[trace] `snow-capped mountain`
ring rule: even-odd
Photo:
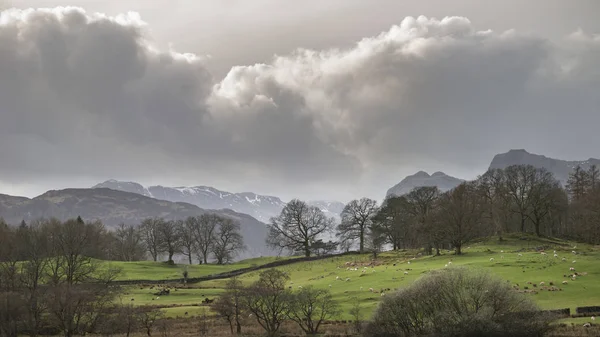
[[[440,191],[444,192],[452,189],[462,183],[464,180],[449,176],[442,172],[436,172],[431,175],[423,171],[420,171],[415,174],[408,176],[399,183],[388,190],[386,196],[392,196],[390,195],[400,196],[408,193],[416,187],[433,186],[437,186]]]
[[[114,180],[109,180],[92,187],[95,188],[106,188],[135,193],[154,198],[164,200],[175,202],[184,202],[192,204],[204,209],[230,209],[240,213],[244,213],[250,215],[260,221],[268,223],[271,217],[278,216],[286,203],[279,198],[274,196],[259,195],[251,192],[233,193],[206,186],[182,187],[175,187],[153,186],[145,187],[140,184],[133,182],[126,182]],[[339,219],[339,215],[343,209],[344,205],[342,203],[333,201],[309,201],[308,203],[321,209],[329,216]]]

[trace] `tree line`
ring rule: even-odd
[[[405,195],[388,197],[380,206],[375,200],[364,198],[351,201],[344,208],[341,214],[341,223],[337,225],[319,209],[299,200],[293,200],[285,206],[280,215],[271,219],[267,244],[272,247],[309,256],[325,246],[340,248],[347,251],[356,246],[361,253],[367,251],[377,254],[386,244],[393,249],[424,248],[427,254],[439,254],[441,249],[453,249],[460,255],[464,245],[476,239],[496,235],[502,240],[503,234],[532,232],[539,236],[561,237],[596,244],[600,243],[600,177],[598,167],[592,166],[587,170],[577,167],[570,175],[565,188],[548,170],[528,165],[515,165],[502,169],[491,169],[473,181],[465,182],[447,192],[442,192],[436,187],[418,187]],[[325,243],[318,239],[322,234],[334,230],[338,241]]]

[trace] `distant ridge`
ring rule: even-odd
[[[489,167],[491,169],[503,169],[512,165],[531,165],[538,168],[544,168],[551,172],[564,186],[570,174],[577,166],[581,166],[583,169],[587,169],[592,165],[600,166],[600,159],[590,158],[586,160],[576,161],[569,161],[551,158],[541,155],[529,153],[524,149],[512,149],[505,153],[495,155]]]
[[[394,186],[387,191],[386,197],[393,196],[401,196],[406,194],[413,190],[414,188],[428,186],[435,186],[443,192],[450,190],[462,183],[464,180],[450,176],[442,172],[438,171],[430,175],[426,172],[420,171],[405,178],[399,183]]]

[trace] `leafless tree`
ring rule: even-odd
[[[249,287],[245,289],[242,299],[245,308],[251,313],[258,323],[266,332],[268,336],[275,336],[281,325],[288,316],[290,308],[290,293],[285,287],[285,283],[289,280],[289,276],[281,270],[275,269],[268,269],[260,273],[259,280]]]
[[[178,229],[181,242],[182,250],[183,254],[188,257],[188,261],[191,266],[192,260],[196,250],[195,226],[199,226],[196,217],[189,217],[184,221],[178,223],[179,227]]]
[[[243,238],[240,232],[240,224],[237,222],[229,218],[220,218],[217,230],[214,236],[214,241],[212,245],[212,252],[218,264],[228,263],[231,262],[238,252],[245,249]]]
[[[426,187],[419,187],[414,189],[406,195],[407,205],[407,212],[412,215],[416,224],[416,230],[421,233],[421,235],[426,242],[425,242],[428,253],[431,254],[433,246],[436,248],[436,254],[439,255],[441,233],[432,220],[432,214],[436,205],[437,198],[439,197],[440,192],[437,187],[424,186]]]
[[[482,236],[482,228],[481,224],[482,216],[484,210],[474,183],[463,183],[455,188],[442,194],[438,201],[438,206],[436,210],[436,221],[440,223],[445,240],[451,243],[455,249],[457,255],[462,254],[462,246],[477,238]]]
[[[531,208],[532,199],[530,196],[534,187],[535,178],[537,169],[533,166],[529,165],[514,165],[508,167],[505,169],[506,179],[506,192],[511,201],[511,211],[519,217],[520,223],[520,231],[524,233],[528,217],[528,214]]]
[[[569,176],[566,187],[571,197],[574,201],[578,201],[582,199],[586,193],[589,183],[590,177],[586,171],[579,166],[576,166],[574,170]]]
[[[139,228],[143,240],[147,250],[150,255],[155,262],[158,260],[158,257],[163,251],[164,246],[162,242],[161,234],[159,228],[164,221],[163,219],[156,217],[154,218],[148,218],[143,220]]]
[[[208,258],[211,252],[213,244],[215,240],[215,234],[217,230],[219,224],[221,220],[220,216],[216,214],[209,213],[207,214],[203,214],[196,218],[197,224],[196,222],[195,228],[196,246],[199,260],[206,264],[208,262]]]
[[[267,226],[269,231],[267,243],[270,247],[287,249],[291,251],[302,251],[306,257],[311,256],[311,244],[316,240],[318,236],[326,232],[332,228],[334,220],[333,218],[329,218],[317,207],[307,205],[306,203],[295,198],[285,206],[278,217],[271,218],[271,224]]]
[[[318,333],[319,328],[324,321],[337,316],[341,312],[338,303],[334,301],[333,297],[328,289],[316,289],[312,286],[308,286],[295,293],[294,293],[291,299],[291,305],[288,317],[293,321],[307,334],[313,335]]]
[[[544,169],[536,169],[533,178],[532,186],[528,195],[530,210],[527,214],[528,219],[533,223],[536,235],[540,236],[541,232],[540,228],[542,225],[552,213],[552,211],[560,207],[559,203],[564,199],[562,197],[563,191],[560,187],[560,183],[554,178],[552,174]]]
[[[377,214],[373,218],[375,227],[383,233],[386,237],[386,241],[392,245],[392,249],[396,250],[400,248],[415,248],[417,243],[417,232],[413,228],[415,217],[408,209],[412,207],[404,195],[399,197],[390,197],[384,201]]]
[[[161,243],[163,250],[168,254],[168,258],[167,262],[173,265],[173,256],[181,250],[181,244],[179,228],[181,227],[182,220],[171,220],[167,221],[160,221],[158,227],[158,231]]]
[[[164,313],[160,309],[152,308],[140,308],[139,318],[139,322],[144,329],[148,337],[152,337],[152,330],[157,321],[158,321],[164,317]]]
[[[359,200],[353,200],[345,206],[341,214],[341,224],[337,226],[337,235],[344,240],[348,240],[352,241],[357,240],[359,241],[359,249],[360,253],[364,252],[365,237],[369,228],[372,224],[373,218],[378,212],[378,206],[376,201],[368,198],[362,198]]]
[[[502,233],[509,232],[508,225],[510,217],[510,205],[511,201],[506,192],[506,176],[503,169],[491,169],[477,179],[477,191],[483,201],[482,205],[484,209],[483,220],[490,234],[495,233],[502,242]]]
[[[241,334],[242,330],[241,319],[245,309],[242,302],[242,297],[244,294],[244,289],[240,281],[235,277],[228,281],[225,287],[225,293],[219,297],[219,299],[214,303],[212,307],[215,312],[229,323],[232,335],[234,332],[234,324],[235,326],[235,333]]]
[[[145,254],[145,249],[141,234],[134,225],[130,225],[120,224],[114,232],[115,244],[113,259],[124,261],[138,261],[143,259]]]

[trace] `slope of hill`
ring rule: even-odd
[[[279,215],[286,203],[279,198],[274,196],[259,195],[251,192],[233,193],[220,190],[209,186],[177,187],[151,186],[147,188],[135,182],[126,182],[114,180],[109,180],[91,187],[94,188],[107,188],[139,194],[158,199],[176,202],[184,202],[192,204],[205,209],[224,209],[228,208],[241,213],[246,213],[263,222],[269,222],[270,218]],[[318,207],[330,216],[338,218],[344,206],[341,202],[314,201],[308,203]]]
[[[530,153],[523,149],[512,149],[505,153],[497,154],[493,159],[489,167],[491,169],[503,169],[512,165],[531,165],[540,168],[544,168],[551,172],[564,186],[570,174],[576,166],[580,166],[586,170],[592,165],[600,166],[600,159],[591,158],[587,160],[577,161],[569,161],[551,158],[544,156]]]
[[[265,224],[246,214],[238,213],[229,209],[221,210],[206,210],[188,203],[160,200],[134,193],[105,188],[97,188],[93,189],[70,189],[49,191],[32,199],[0,195],[0,215],[9,223],[17,224],[23,220],[29,221],[43,217],[46,218],[53,217],[63,220],[80,216],[86,221],[101,220],[108,228],[122,223],[129,224],[138,224],[144,219],[150,217],[162,217],[168,219],[181,219],[191,216],[201,215],[208,212],[215,213],[232,218],[240,222],[241,226],[241,231],[248,249],[241,257],[252,257],[272,254],[273,251],[265,247],[266,229]]]
[[[400,196],[408,193],[416,187],[433,186],[438,187],[443,192],[447,191],[461,184],[464,180],[449,176],[442,172],[436,172],[431,175],[423,171],[420,171],[415,174],[407,177],[387,191],[386,197],[393,196]]]

